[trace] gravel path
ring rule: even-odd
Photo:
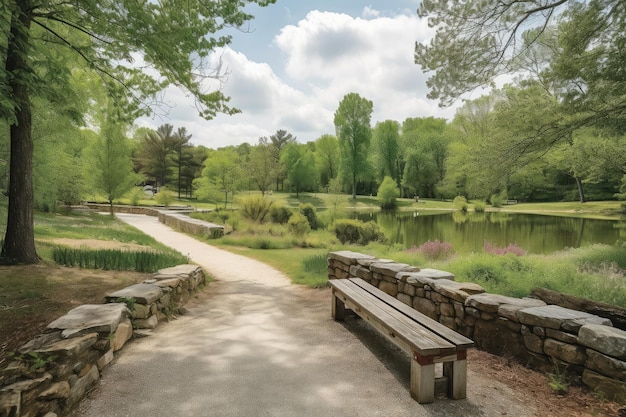
[[[111,417],[116,416],[168,416],[317,416],[533,416],[541,414],[523,404],[507,386],[476,374],[469,363],[468,398],[464,400],[439,399],[433,404],[421,405],[412,400],[409,393],[409,358],[359,320],[348,320],[340,325],[330,318],[330,294],[328,289],[318,290],[292,285],[283,274],[260,262],[221,250],[174,231],[151,217],[118,213],[119,218],[185,254],[208,271],[215,279],[188,314],[169,324],[161,325],[152,336],[129,343],[110,367],[105,369],[99,385],[76,411],[75,416]]]

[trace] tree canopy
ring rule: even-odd
[[[242,9],[250,2],[265,6],[275,0],[227,0],[212,2],[197,0],[171,0],[155,2],[148,0],[129,1],[115,0],[110,1],[88,0],[61,2],[50,0],[9,0],[0,3],[0,54],[4,64],[0,70],[0,117],[9,123],[11,143],[10,158],[8,224],[1,255],[8,262],[35,263],[39,261],[34,244],[32,160],[33,156],[31,97],[40,97],[74,117],[75,122],[80,122],[84,111],[71,96],[70,81],[77,62],[81,62],[84,68],[99,75],[120,116],[128,120],[155,110],[157,94],[169,85],[176,85],[194,97],[200,115],[208,119],[221,112],[231,114],[238,110],[228,105],[228,100],[216,86],[207,81],[222,78],[220,63],[211,62],[211,52],[216,48],[228,44],[231,38],[222,31],[230,27],[239,27],[253,17]]]

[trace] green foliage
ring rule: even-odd
[[[474,211],[477,213],[484,213],[486,209],[486,202],[484,201],[476,201],[474,204]]]
[[[549,380],[549,387],[558,395],[564,395],[568,392],[570,384],[569,379],[566,373],[560,370],[559,363],[553,360],[555,372],[548,374]]]
[[[310,203],[302,203],[299,207],[299,212],[306,217],[307,220],[311,229],[311,230],[315,230],[319,227],[319,222],[317,216],[316,208]]]
[[[135,187],[130,191],[129,196],[130,204],[133,206],[138,206],[140,202],[146,195],[142,189],[141,187]]]
[[[135,309],[136,299],[133,297],[128,298],[124,297],[120,297],[115,299],[116,304],[117,303],[124,303],[130,311],[134,311]]]
[[[390,176],[386,176],[378,189],[377,195],[380,203],[381,208],[386,209],[391,209],[395,208],[396,204],[396,200],[400,195],[400,191],[395,181]]]
[[[468,211],[468,207],[469,207],[467,200],[464,196],[456,196],[453,201],[453,204],[456,209],[464,213]]]
[[[101,250],[79,248],[55,247],[52,253],[52,259],[58,264],[70,267],[77,267],[94,269],[113,270],[127,270],[141,272],[154,272],[160,269],[177,265],[189,263],[188,259],[179,254],[178,255],[149,251]]]
[[[161,188],[154,197],[155,201],[159,204],[165,207],[168,207],[174,201],[174,197],[169,191],[166,187],[161,187]]]
[[[328,254],[319,254],[311,256],[304,259],[302,262],[304,270],[310,273],[323,275],[327,275],[328,271],[328,259],[327,261]]]
[[[505,203],[507,199],[507,197],[505,193],[497,193],[499,194],[495,194],[491,195],[490,200],[492,206],[497,208],[501,208]]]
[[[258,223],[262,223],[265,221],[271,210],[273,203],[270,198],[259,195],[252,195],[241,198],[239,202],[241,212],[244,217]]]
[[[366,245],[371,242],[384,242],[386,237],[377,224],[372,221],[365,223],[359,220],[351,219],[339,219],[333,224],[332,228],[338,240],[343,244],[350,243],[355,244]]]
[[[285,146],[281,155],[281,161],[284,165],[290,185],[294,188],[297,196],[302,191],[313,186],[316,177],[314,156],[311,150],[306,145],[295,143],[291,143]]]
[[[299,212],[294,212],[291,216],[288,222],[288,227],[290,232],[294,235],[299,237],[303,236],[308,233],[311,229],[308,219],[304,215]]]
[[[286,224],[291,216],[292,212],[291,209],[281,204],[273,204],[270,209],[270,218],[273,223],[282,224]]]

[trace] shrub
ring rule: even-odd
[[[459,210],[463,212],[467,212],[468,208],[468,206],[467,199],[463,196],[458,196],[454,198],[453,202],[453,206]]]
[[[400,191],[395,181],[389,176],[385,176],[383,181],[379,187],[377,193],[381,208],[386,209],[390,209],[395,208],[396,204],[396,200],[400,195]]]
[[[291,216],[288,222],[288,228],[290,232],[294,235],[299,237],[303,236],[311,230],[309,222],[307,218],[302,214],[298,212],[294,212]]]
[[[383,243],[387,240],[385,235],[378,224],[374,221],[370,221],[363,224],[360,229],[360,237],[358,243],[362,245],[366,245],[370,242],[379,242]]]
[[[316,230],[318,227],[318,222],[316,210],[314,206],[310,203],[304,203],[299,205],[299,212],[306,217],[312,230]]]
[[[102,250],[98,249],[55,247],[52,253],[53,260],[58,264],[70,267],[77,267],[93,269],[114,270],[130,270],[140,272],[154,272],[162,268],[188,263],[189,259],[179,254],[173,254],[148,251],[134,251],[107,249]]]
[[[486,202],[484,201],[478,201],[474,203],[474,211],[477,213],[484,213],[486,208]]]
[[[154,197],[156,202],[161,205],[167,207],[174,201],[173,197],[166,187],[162,187]]]
[[[240,200],[240,206],[243,216],[255,222],[260,223],[264,222],[264,221],[270,212],[272,204],[272,200],[260,195],[253,195],[251,196],[245,197]]]
[[[506,193],[500,193],[498,194],[493,194],[490,198],[491,205],[498,208],[502,207],[507,199],[507,197]]]
[[[141,199],[145,197],[145,194],[141,187],[134,187],[129,194],[129,198],[131,206],[138,206]]]
[[[527,251],[517,245],[512,243],[505,247],[500,248],[490,244],[488,241],[484,240],[484,248],[485,252],[492,254],[499,255],[513,254],[517,256],[522,256],[527,254]]]
[[[339,219],[333,225],[333,230],[337,238],[342,244],[351,243],[357,243],[363,245],[376,241],[382,242],[386,241],[386,237],[377,224],[373,221],[365,223],[359,220],[349,219]]]
[[[410,249],[406,251],[409,253],[421,253],[426,259],[431,261],[438,260],[442,260],[446,259],[451,255],[453,251],[452,244],[445,242],[440,242],[437,238],[434,242],[430,241],[425,242],[417,247],[414,246]]]
[[[277,204],[273,204],[270,209],[270,218],[273,223],[282,224],[286,224],[291,216],[292,212],[290,208]]]

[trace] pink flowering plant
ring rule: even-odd
[[[484,248],[485,252],[491,254],[500,255],[513,254],[517,256],[524,256],[529,252],[515,244],[511,243],[505,247],[498,247],[490,243],[486,240],[484,240]]]
[[[410,253],[419,253],[423,255],[426,259],[431,260],[440,260],[447,259],[453,252],[452,244],[445,242],[440,242],[438,239],[433,242],[429,240],[430,241],[425,242],[419,246],[414,246],[406,252]]]

